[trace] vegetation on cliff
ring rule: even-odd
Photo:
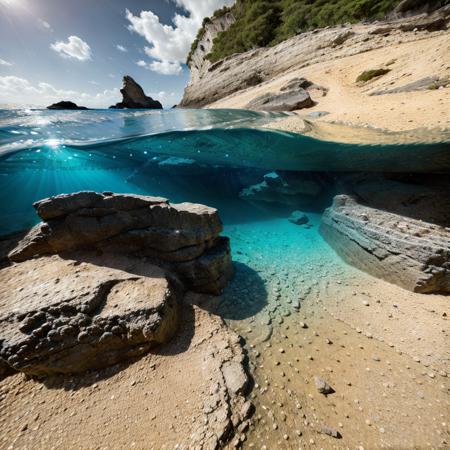
[[[356,22],[366,19],[376,19],[384,16],[399,4],[401,0],[258,0],[239,0],[230,8],[223,8],[215,13],[213,17],[219,17],[231,11],[236,21],[229,29],[219,34],[214,41],[212,52],[207,56],[210,61],[214,62],[236,53],[241,53],[257,47],[274,45],[301,32],[317,28],[349,22]],[[206,19],[192,47],[188,60],[189,61],[205,31],[205,25],[212,19]],[[438,0],[442,5],[449,4],[450,0]]]

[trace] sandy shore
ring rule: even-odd
[[[294,77],[303,77],[330,90],[325,97],[320,91],[311,91],[311,97],[318,103],[313,108],[297,111],[297,115],[273,123],[272,128],[295,132],[303,129],[302,118],[307,118],[311,112],[323,111],[330,114],[315,120],[318,122],[337,123],[363,127],[368,126],[393,131],[413,130],[419,128],[450,128],[450,86],[442,89],[370,96],[370,92],[403,86],[429,76],[450,77],[450,33],[446,32],[435,34],[416,32],[417,40],[401,44],[401,37],[397,44],[336,60],[315,64],[286,74],[256,87],[241,91],[208,106],[210,108],[243,108],[254,98],[266,93],[279,91],[281,87]],[[366,83],[356,83],[356,79],[363,71],[385,67],[391,69],[389,73]]]
[[[450,443],[448,416],[450,405],[449,395],[450,354],[447,344],[450,334],[447,297],[412,293],[366,274],[344,263],[318,235],[316,219],[311,216],[314,228],[306,229],[279,220],[267,223],[243,225],[233,232],[236,261],[254,270],[252,278],[239,271],[220,303],[218,313],[245,339],[255,385],[252,395],[256,410],[244,448],[286,449],[301,448],[316,449],[445,448]],[[334,387],[335,393],[325,396],[318,392],[314,380],[317,375]],[[261,290],[257,288],[262,279],[266,290],[265,300],[261,300]],[[329,429],[339,432],[339,439],[326,434]]]
[[[231,412],[249,411],[244,396],[239,396],[232,400],[228,396],[221,371],[231,361],[241,361],[243,356],[238,336],[227,328],[221,319],[212,316],[197,306],[185,305],[183,312],[183,319],[180,332],[172,342],[129,364],[120,364],[98,371],[94,371],[79,375],[49,377],[43,380],[30,379],[19,373],[10,376],[0,381],[0,425],[2,432],[0,436],[0,449],[153,449],[194,448],[216,448],[217,436],[226,435],[230,430],[229,423]]]

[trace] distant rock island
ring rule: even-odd
[[[55,103],[47,107],[47,109],[52,110],[88,110],[88,108],[83,106],[79,106],[73,102],[69,101],[61,101],[57,103]]]
[[[159,101],[155,100],[150,97],[146,96],[142,88],[132,77],[128,76],[123,76],[123,87],[120,91],[123,97],[122,102],[116,104],[111,106],[110,109],[163,109],[162,105]]]

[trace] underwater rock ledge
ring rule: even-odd
[[[339,195],[334,198],[333,205],[323,213],[320,229],[321,234],[333,249],[348,263],[375,276],[414,292],[423,293],[450,293],[450,230],[442,226],[428,223],[359,204],[355,198],[345,195]]]

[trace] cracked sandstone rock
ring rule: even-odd
[[[181,290],[178,283],[168,278],[160,268],[148,264],[139,259],[126,257],[102,258],[81,254],[74,255],[74,259],[64,259],[59,256],[42,257],[10,266],[0,271],[0,367],[8,367],[34,376],[44,376],[59,373],[73,373],[100,368],[141,355],[154,345],[167,342],[177,330]]]

